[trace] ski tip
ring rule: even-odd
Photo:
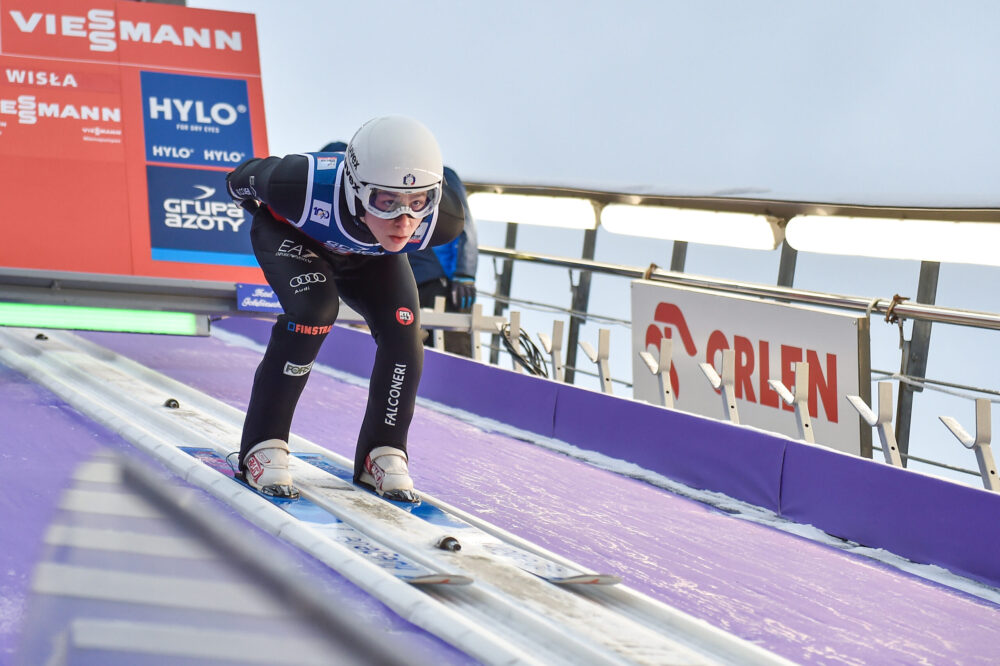
[[[599,585],[604,586],[620,584],[622,580],[620,576],[608,574],[581,574],[567,577],[558,577],[548,578],[549,582],[559,585]]]

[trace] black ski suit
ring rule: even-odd
[[[424,219],[405,248],[398,254],[383,249],[360,218],[349,213],[343,182],[344,153],[309,153],[244,161],[226,178],[230,193],[236,200],[255,199],[263,203],[254,216],[250,233],[255,256],[284,310],[275,323],[263,358],[256,372],[241,441],[240,465],[251,447],[266,439],[288,440],[294,410],[324,339],[339,315],[339,298],[364,317],[377,344],[366,409],[355,452],[355,480],[361,474],[367,454],[377,446],[389,446],[405,450],[423,363],[417,288],[405,253],[449,242],[461,232],[465,220],[462,202],[452,185],[445,182],[438,211]]]

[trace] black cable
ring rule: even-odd
[[[520,330],[518,340],[521,350],[517,351],[509,339],[510,335],[510,327],[509,323],[503,326],[500,337],[505,348],[512,358],[528,372],[534,375],[548,378],[548,367],[542,352],[534,345],[530,338],[524,330]]]

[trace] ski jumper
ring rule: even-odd
[[[268,439],[288,440],[294,410],[322,344],[338,316],[340,299],[364,317],[377,344],[366,410],[358,438],[355,459],[355,480],[361,474],[367,454],[379,445],[406,450],[407,434],[412,416],[423,363],[417,288],[405,254],[452,241],[464,228],[464,206],[455,191],[444,182],[440,207],[421,221],[407,246],[399,254],[384,250],[361,219],[350,214],[344,190],[344,153],[307,153],[247,160],[226,178],[231,194],[260,200],[263,204],[254,216],[250,233],[255,256],[284,310],[273,327],[267,348],[255,375],[241,442],[240,463],[255,444]]]

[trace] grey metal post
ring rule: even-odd
[[[932,322],[928,321],[914,320],[911,333],[911,339],[903,344],[900,372],[904,375],[923,378],[926,372]],[[913,392],[921,391],[922,387],[900,382],[897,398],[896,440],[901,455],[903,466],[907,465],[908,442],[912,417]],[[940,266],[939,262],[921,261],[916,302],[931,305],[935,304]]]
[[[569,329],[566,350],[567,355],[565,365],[565,382],[569,384],[574,383],[576,361],[580,327],[585,318],[575,315],[571,315],[569,323]],[[572,300],[571,309],[575,312],[581,312],[586,313],[588,308],[591,280],[591,270],[581,270],[577,284],[572,286]],[[584,233],[584,239],[582,253],[582,260],[593,260],[595,253],[597,231],[588,229]]]
[[[689,244],[685,241],[674,240],[673,244],[670,270],[674,272],[683,272],[685,267],[687,249]]]
[[[777,283],[778,286],[791,288],[793,286],[797,257],[797,250],[790,245],[787,240],[783,240],[782,243]]]
[[[511,290],[513,259],[505,259],[501,271],[497,276],[496,295],[507,300],[510,296]],[[505,248],[513,250],[516,246],[517,228],[517,223],[507,223],[506,227]],[[495,334],[491,338],[490,365],[497,365],[499,358],[499,348],[501,344],[499,334]],[[506,303],[498,297],[494,304],[494,316],[502,316],[506,308]]]

